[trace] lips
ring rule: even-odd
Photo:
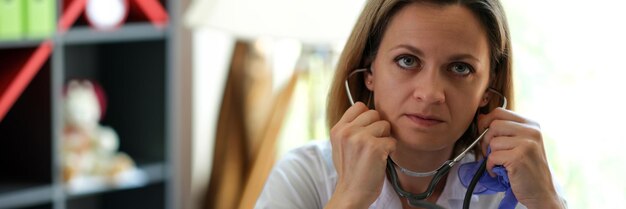
[[[405,116],[411,120],[411,121],[420,126],[424,126],[428,127],[437,125],[445,122],[441,119],[435,116],[419,114],[405,114]]]

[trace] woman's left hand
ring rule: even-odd
[[[539,124],[535,122],[518,115],[512,111],[501,108],[498,108],[485,115],[479,115],[478,119],[479,131],[481,132],[488,127],[489,131],[485,135],[482,142],[483,155],[486,156],[487,147],[490,146],[491,150],[487,163],[487,170],[491,176],[495,176],[492,170],[494,166],[501,165],[506,168],[513,192],[520,203],[524,205],[528,208],[563,208],[553,183],[545,151]]]

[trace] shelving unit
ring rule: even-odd
[[[39,45],[43,40],[44,39],[24,39],[26,40],[16,41],[6,41],[0,40],[0,50],[14,49],[25,48],[33,48]]]
[[[89,27],[85,26],[74,28],[66,34],[64,36],[64,43],[68,45],[101,43],[112,42],[128,42],[152,40],[163,40],[166,36],[166,30],[155,28],[151,23],[128,23],[122,28],[113,32],[101,32],[95,31]]]
[[[53,49],[51,53],[0,121],[0,208],[86,209],[101,208],[170,208],[173,194],[168,188],[172,183],[173,176],[169,170],[171,166],[172,123],[168,121],[173,82],[169,76],[173,74],[172,63],[173,20],[165,27],[156,27],[149,21],[134,20],[125,24],[117,30],[104,32],[94,30],[82,22],[75,23],[66,33],[58,33],[52,40]],[[146,174],[147,180],[141,184],[128,185],[115,187],[111,186],[96,187],[81,191],[70,191],[62,180],[60,151],[63,125],[62,96],[63,86],[73,78],[95,80],[102,86],[108,98],[107,114],[99,123],[114,128],[120,138],[120,151],[127,153],[135,162],[140,170]],[[44,40],[34,39],[0,41],[0,96],[31,55]],[[167,11],[178,4],[177,0],[158,0]],[[62,8],[63,0],[57,0],[57,8]]]

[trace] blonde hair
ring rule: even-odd
[[[513,108],[513,92],[511,46],[509,31],[504,10],[498,0],[368,0],[349,37],[339,60],[329,92],[329,101],[327,107],[327,124],[332,128],[340,119],[346,110],[351,106],[346,93],[344,82],[353,70],[363,68],[368,68],[376,55],[379,46],[387,26],[394,15],[405,6],[412,3],[426,3],[432,5],[446,6],[456,4],[468,8],[476,16],[487,33],[489,44],[491,60],[490,86],[508,98],[508,110]],[[369,101],[371,94],[364,84],[364,75],[360,73],[350,78],[349,84],[353,98],[357,101]],[[455,145],[455,153],[464,148],[478,135],[476,126],[474,121]],[[482,113],[486,113],[492,109],[501,105],[501,101],[497,96],[493,95],[488,105],[478,110]],[[475,151],[479,151],[479,145]]]

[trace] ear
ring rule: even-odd
[[[373,92],[374,90],[373,79],[374,81],[373,75],[371,71],[368,71],[364,73],[364,79],[365,85],[368,89],[369,90]]]
[[[485,107],[488,103],[489,105],[490,97],[491,92],[487,91],[485,91],[485,92],[482,99],[481,100],[480,105],[478,106],[483,107]]]

